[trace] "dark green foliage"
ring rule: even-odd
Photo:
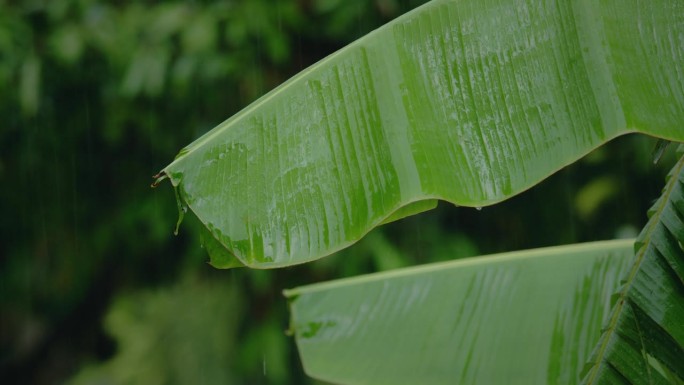
[[[637,239],[635,266],[626,278],[624,287],[619,294],[609,324],[594,352],[591,368],[583,381],[588,384],[679,384],[684,382],[684,309],[684,199],[684,156],[672,170],[662,194],[649,212],[650,220]]]
[[[115,300],[104,322],[107,330],[117,341],[119,353],[105,364],[85,368],[70,382],[74,384],[113,383],[146,384],[157,382],[168,384],[236,384],[238,377],[231,367],[240,355],[236,341],[239,321],[233,312],[241,307],[241,291],[233,284],[214,282],[184,282],[171,289],[128,296]]]

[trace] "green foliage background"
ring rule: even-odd
[[[170,161],[180,148],[303,68],[424,1],[418,0],[252,0],[192,1],[0,0],[0,209],[0,382],[5,383],[40,384],[65,383],[159,384],[190,383],[283,384],[315,383],[304,377],[292,339],[286,336],[287,310],[281,289],[340,277],[472,255],[634,235],[646,222],[645,212],[659,192],[674,157],[669,151],[655,167],[651,160],[653,139],[631,136],[618,139],[517,198],[479,211],[442,204],[434,211],[383,226],[351,248],[315,263],[277,271],[213,270],[199,244],[199,229],[191,219],[185,221],[177,238],[171,235],[178,215],[170,186],[149,190],[150,177]]]

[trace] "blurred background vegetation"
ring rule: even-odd
[[[285,288],[352,275],[486,253],[635,235],[646,220],[645,211],[658,194],[673,157],[670,152],[655,166],[651,162],[652,139],[634,136],[618,139],[513,200],[480,211],[441,203],[437,210],[380,227],[350,249],[308,265],[276,271],[214,270],[200,246],[197,224],[186,219],[178,236],[172,236],[178,210],[169,184],[150,190],[151,176],[172,160],[179,149],[303,68],[425,1],[417,0],[228,0],[206,1],[0,0],[0,209],[0,382],[9,384],[314,384],[303,374],[293,340],[284,333],[288,326],[287,306],[280,292]]]

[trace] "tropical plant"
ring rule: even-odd
[[[154,182],[169,178],[176,191],[181,217],[189,209],[204,225],[203,242],[215,267],[275,268],[312,261],[354,243],[378,225],[432,208],[438,199],[473,208],[494,204],[524,191],[595,148],[620,135],[635,131],[673,141],[684,141],[684,43],[684,3],[677,0],[635,1],[472,1],[434,0],[356,41],[281,85],[185,148]],[[588,383],[679,383],[684,381],[684,346],[682,160],[675,168],[632,254],[629,242],[612,242],[548,249],[416,268],[288,291],[293,311],[293,329],[307,370],[313,375],[341,383],[441,383],[459,377],[462,383],[486,383],[504,377],[512,383],[577,383],[585,361],[590,363],[583,379]],[[610,313],[610,296],[616,291],[614,307]],[[524,342],[534,346],[521,355]],[[599,341],[601,324],[608,325]]]

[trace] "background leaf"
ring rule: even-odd
[[[109,331],[118,341],[119,353],[105,365],[85,368],[69,382],[73,385],[104,384],[237,384],[235,373],[231,369],[231,363],[239,359],[231,343],[236,337],[239,322],[234,313],[241,300],[241,293],[235,285],[217,284],[204,284],[197,282],[187,282],[169,290],[130,295],[119,299],[110,311],[105,322]],[[220,295],[213,294],[220,291]]]

